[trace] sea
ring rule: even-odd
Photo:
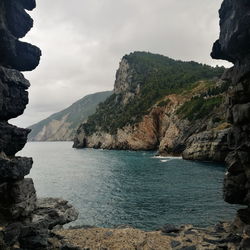
[[[19,155],[33,157],[34,163],[29,177],[34,179],[38,197],[57,197],[66,199],[79,210],[79,219],[67,226],[85,226],[114,227],[126,225],[145,230],[155,230],[166,224],[192,224],[196,226],[207,226],[232,219],[238,207],[225,203],[222,196],[223,178],[226,169],[224,165],[214,163],[187,161],[177,157],[157,157],[153,151],[129,151],[86,149],[72,149],[72,142],[28,142]]]

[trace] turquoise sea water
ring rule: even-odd
[[[70,201],[79,211],[79,219],[72,225],[91,225],[109,227],[124,224],[147,230],[153,230],[166,223],[182,224],[189,223],[200,226],[205,226],[213,224],[221,220],[227,220],[232,218],[236,208],[225,203],[222,199],[222,184],[225,167],[217,164],[192,162],[176,158],[155,158],[153,152],[111,151],[105,150],[83,149],[79,150],[73,149],[71,142],[29,142],[19,154],[20,155],[33,157],[34,164],[30,175],[34,180],[39,197],[62,197]]]

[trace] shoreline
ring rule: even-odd
[[[214,226],[208,227],[195,227],[192,225],[186,224],[179,227],[169,224],[167,224],[157,231],[145,231],[131,227],[111,228],[92,227],[72,229],[63,229],[53,230],[52,235],[49,241],[51,245],[52,249],[59,249],[63,247],[68,247],[64,249],[73,249],[77,250],[82,249],[91,249],[95,250],[100,249],[111,250],[128,249],[147,250],[152,249],[156,250],[177,249],[181,250],[216,249],[237,249],[239,246],[242,238],[234,229],[230,222],[221,222]]]

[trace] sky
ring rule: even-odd
[[[219,65],[230,66],[224,62],[211,59],[210,54],[213,42],[219,37],[219,25],[218,10],[223,0],[69,0],[37,0],[37,8],[30,13],[34,20],[34,27],[22,40],[38,46],[42,51],[41,63],[33,72],[24,72],[25,77],[32,83],[29,92],[29,103],[23,115],[9,122],[22,127],[27,127],[67,107],[87,94],[113,89],[115,74],[121,59],[124,55],[134,51],[147,51],[186,61],[192,60],[211,65]]]

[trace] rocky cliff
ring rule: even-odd
[[[220,18],[220,38],[214,43],[213,50],[211,54],[213,58],[227,60],[235,65],[225,73],[223,78],[232,84],[233,88],[230,92],[227,99],[228,110],[227,115],[228,121],[233,124],[228,135],[228,143],[230,151],[226,159],[228,166],[224,181],[224,200],[230,203],[244,205],[248,208],[238,210],[238,216],[235,222],[235,226],[240,232],[244,231],[244,238],[242,242],[242,249],[250,249],[249,227],[250,223],[250,160],[250,101],[250,45],[249,40],[250,36],[249,32],[250,28],[250,2],[245,0],[240,0],[236,1],[230,0],[224,0],[219,12]]]
[[[23,148],[27,140],[29,129],[19,128],[8,123],[9,119],[14,118],[22,114],[28,102],[28,94],[27,90],[30,84],[24,77],[20,71],[24,71],[33,70],[39,63],[41,54],[40,49],[32,45],[19,40],[32,28],[33,21],[25,10],[30,10],[34,9],[36,5],[35,0],[2,0],[0,3],[0,198],[0,249],[13,249],[14,245],[23,249],[46,249],[48,245],[47,241],[49,232],[48,230],[59,224],[63,224],[68,222],[77,218],[77,213],[74,208],[65,201],[57,199],[37,199],[32,178],[25,178],[29,173],[33,163],[32,158],[15,156],[17,152]]]
[[[96,110],[98,104],[106,100],[112,93],[112,91],[106,91],[104,92],[100,92],[88,95],[84,97],[65,109],[52,115],[45,119],[29,127],[31,131],[28,136],[28,141],[73,141],[73,139],[77,129],[81,123],[86,122],[88,117],[93,114]]]
[[[196,63],[176,61],[163,56],[140,52],[135,52],[123,58],[117,71],[114,87],[114,93],[97,111],[88,121],[80,126],[74,141],[74,147],[80,148],[85,147],[116,149],[149,150],[159,150],[160,155],[180,155],[184,151],[183,156],[187,159],[195,159],[214,160],[223,161],[225,157],[224,146],[223,151],[218,151],[225,142],[226,126],[218,126],[226,122],[222,105],[225,93],[229,87],[226,82],[215,79],[223,73],[223,68],[214,68]],[[199,136],[190,137],[199,132]]]

